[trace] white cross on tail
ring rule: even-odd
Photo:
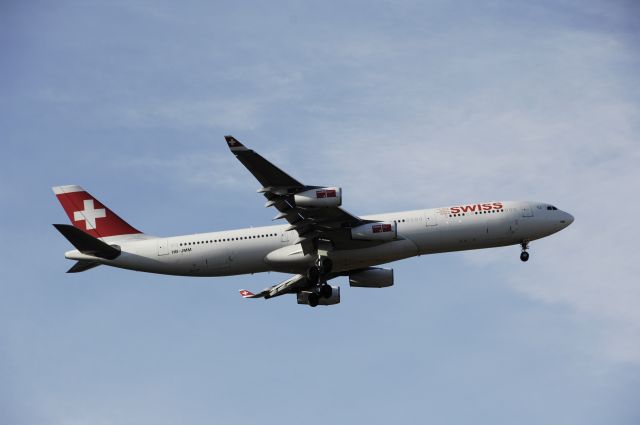
[[[96,219],[106,217],[106,212],[104,208],[99,209],[95,209],[93,199],[83,200],[84,207],[84,211],[74,211],[74,221],[84,220],[86,225],[86,230],[91,230],[96,229]]]

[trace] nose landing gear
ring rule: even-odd
[[[525,262],[528,261],[529,257],[529,253],[527,251],[528,247],[529,249],[528,242],[529,241],[524,241],[521,243],[522,251],[520,257],[521,261]]]

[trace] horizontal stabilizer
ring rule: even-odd
[[[91,269],[100,265],[100,263],[95,261],[88,261],[80,260],[82,261],[78,261],[66,272],[69,273],[77,273],[85,271]]]
[[[306,276],[297,274],[278,284],[265,289],[259,293],[255,294],[245,289],[240,290],[240,295],[244,298],[264,298],[266,299],[290,293],[294,293],[300,288],[302,284],[307,282]],[[336,276],[332,276],[331,278]]]
[[[257,295],[247,290],[243,289],[239,291],[241,296],[244,298],[253,298],[264,297],[264,295],[263,294],[259,294]]]
[[[71,225],[61,224],[54,224],[53,226],[79,251],[84,254],[106,259],[112,260],[119,256],[121,252],[120,250],[98,239]]]

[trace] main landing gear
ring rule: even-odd
[[[521,261],[525,262],[528,261],[529,257],[529,253],[527,251],[528,247],[529,249],[528,243],[527,241],[523,241],[521,244],[522,250],[520,257]]]
[[[328,257],[322,256],[316,260],[315,265],[309,268],[307,272],[307,278],[310,284],[316,284],[308,298],[308,303],[311,307],[315,307],[319,304],[320,298],[330,298],[332,294],[332,287],[326,283],[325,276],[331,272],[332,266],[332,261]]]

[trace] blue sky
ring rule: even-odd
[[[635,212],[638,208],[640,109],[637,3],[631,1],[279,2],[175,2],[9,1],[0,6],[1,83],[0,233],[4,242],[0,247],[0,422],[10,424],[90,424],[411,423],[428,421],[447,424],[506,423],[635,424],[640,420],[640,319]],[[141,230],[156,236],[269,224],[274,211],[263,209],[256,182],[228,151],[222,135],[231,133],[306,183],[343,186],[347,210],[359,214],[432,207],[491,199],[527,199],[551,202],[577,217],[571,228],[532,245],[530,262],[520,264],[518,247],[421,257],[395,264],[396,286],[378,291],[343,287],[343,302],[335,308],[304,309],[290,297],[253,302],[239,298],[237,288],[260,289],[286,277],[278,274],[215,278],[176,278],[101,268],[73,276],[63,273],[71,265],[61,256],[70,246],[50,225],[67,220],[49,188],[54,185],[79,183]]]

